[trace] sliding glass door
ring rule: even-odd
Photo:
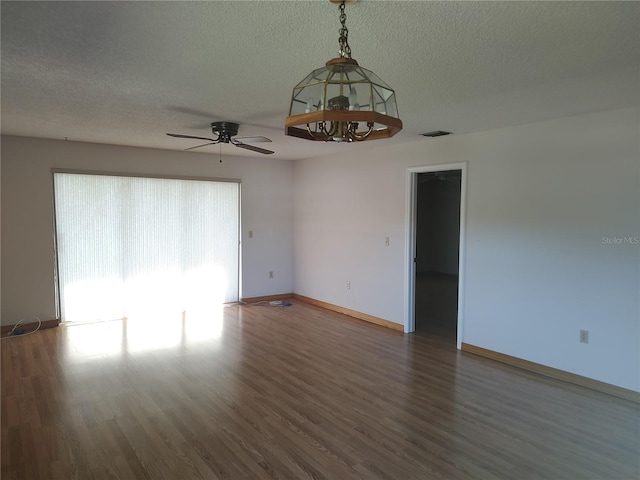
[[[54,176],[55,210],[60,306],[62,320],[76,322],[140,317],[163,319],[192,312],[200,314],[224,303],[237,301],[239,297],[239,220],[240,186],[238,182],[114,176],[55,172]]]

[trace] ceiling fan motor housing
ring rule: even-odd
[[[238,134],[239,125],[238,123],[222,121],[212,122],[211,124],[212,132],[218,134],[220,142],[226,143],[230,143],[232,137]]]

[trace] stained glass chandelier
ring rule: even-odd
[[[402,122],[398,115],[395,92],[373,72],[361,67],[351,56],[351,50],[348,41],[348,30],[346,26],[345,0],[329,0],[339,4],[341,27],[339,31],[339,57],[329,60],[324,66],[313,71],[294,87],[288,116],[285,122],[285,135],[311,140],[347,142],[390,138],[402,129]]]

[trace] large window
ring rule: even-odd
[[[55,211],[61,320],[75,322],[141,317],[157,320],[210,311],[223,303],[237,301],[239,296],[239,182],[230,182],[61,173],[54,173]]]

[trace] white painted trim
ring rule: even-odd
[[[406,244],[405,253],[405,295],[406,301],[405,306],[404,333],[410,333],[415,331],[415,281],[416,223],[417,182],[415,167],[407,168],[406,184],[405,231]]]
[[[459,266],[458,300],[457,337],[457,348],[461,350],[464,336],[464,304],[466,269],[465,270],[466,252],[466,208],[467,186],[467,163],[463,162],[461,169],[460,213]]]
[[[417,173],[440,171],[461,170],[460,217],[459,260],[458,307],[457,322],[457,348],[461,349],[463,340],[464,322],[464,313],[463,309],[464,303],[466,232],[466,202],[467,180],[467,162],[452,163],[411,167],[407,168],[406,185],[405,231],[406,238],[405,261],[405,295],[406,301],[405,308],[404,331],[408,333],[415,331],[415,255],[416,249]]]

